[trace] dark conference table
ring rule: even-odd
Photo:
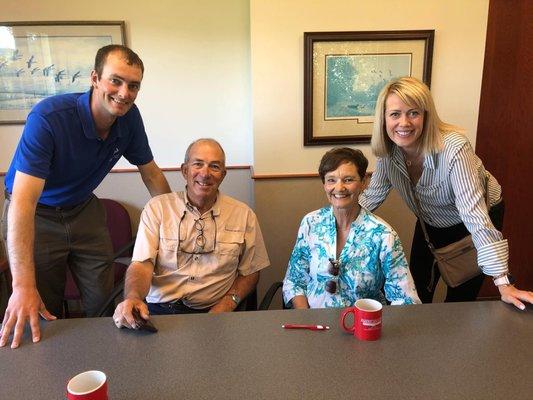
[[[339,309],[241,312],[216,315],[206,314],[152,317],[159,333],[151,334],[116,328],[110,318],[62,320],[42,323],[44,340],[37,344],[28,344],[28,335],[19,349],[0,348],[0,399],[62,399],[68,378],[92,368],[104,371],[108,377],[110,399],[357,399],[533,399],[533,307],[522,312],[501,302],[474,302],[384,307],[382,339],[375,342],[361,342],[340,330],[338,323]],[[332,328],[328,331],[283,330],[282,323],[327,324]]]

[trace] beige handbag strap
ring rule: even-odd
[[[426,225],[422,217],[421,209],[418,197],[417,196],[415,190],[411,181],[410,182],[410,187],[411,193],[413,197],[416,209],[417,209],[417,216],[421,226],[424,236],[426,242],[430,250],[433,255],[435,249],[429,238],[429,236],[427,230]]]
[[[426,242],[431,251],[434,255],[436,257],[434,252],[435,248],[430,241],[425,222],[422,217],[421,209],[418,197],[417,197],[415,189],[413,184],[411,180],[409,180],[410,185],[409,186],[414,200],[415,206],[417,210],[417,216],[421,226],[424,236]],[[488,211],[489,209],[489,202],[488,183],[488,179],[486,176],[485,183],[485,201]]]

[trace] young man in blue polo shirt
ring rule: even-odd
[[[162,172],[154,161],[140,114],[134,103],[140,88],[144,67],[138,55],[125,46],[111,45],[99,49],[95,59],[95,68],[91,75],[91,89],[88,93],[68,94],[50,97],[37,104],[28,116],[24,131],[5,179],[6,199],[2,221],[2,236],[7,242],[8,255],[13,277],[13,291],[6,310],[0,340],[0,347],[5,345],[13,331],[12,349],[18,347],[26,321],[30,323],[33,342],[40,341],[39,314],[48,321],[61,315],[67,261],[78,283],[88,316],[93,316],[112,289],[113,279],[111,264],[112,246],[106,227],[104,209],[92,193],[122,155],[138,168],[144,183],[152,196],[170,192],[169,186]]]

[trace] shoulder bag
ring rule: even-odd
[[[440,248],[435,248],[431,242],[423,219],[421,215],[419,200],[411,183],[411,189],[417,210],[418,217],[427,244],[434,257],[433,269],[436,263],[444,282],[450,287],[454,288],[482,273],[481,269],[478,267],[477,258],[477,251],[472,240],[472,236],[469,235],[460,240]],[[487,205],[487,209],[489,203],[487,191],[485,187],[485,198]]]

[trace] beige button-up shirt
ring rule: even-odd
[[[189,203],[184,192],[174,192],[152,198],[145,207],[142,213],[132,260],[141,262],[148,261],[153,262],[154,268],[150,290],[146,300],[150,303],[163,303],[181,299],[188,307],[200,309],[213,306],[231,287],[238,274],[245,276],[258,271],[270,265],[260,228],[255,213],[245,204],[219,192],[216,202],[210,210],[201,215],[198,210]],[[198,237],[202,232],[205,239],[203,248],[198,247]]]

